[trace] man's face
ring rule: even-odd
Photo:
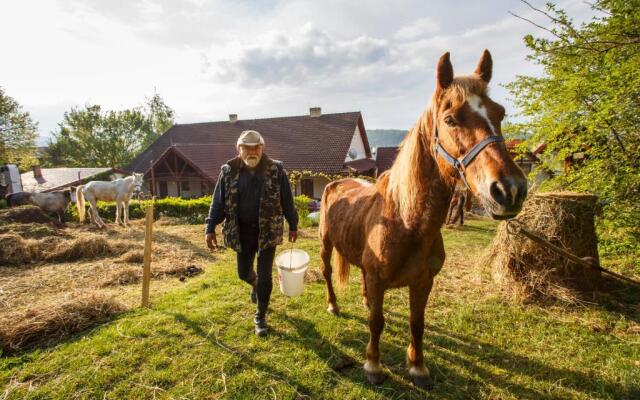
[[[239,154],[241,158],[246,165],[251,168],[255,168],[260,161],[263,153],[263,145],[249,146],[243,145],[239,145]]]

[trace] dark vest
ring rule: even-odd
[[[269,159],[264,153],[256,169],[256,174],[260,174],[265,178],[260,200],[259,215],[259,232],[258,245],[261,250],[281,244],[283,240],[283,215],[281,203],[280,182],[280,177],[283,172],[282,164],[278,161]],[[222,229],[225,245],[241,253],[239,229],[238,207],[239,195],[238,186],[240,169],[243,161],[237,156],[222,166],[225,191],[225,219]]]

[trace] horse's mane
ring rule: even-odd
[[[422,115],[415,125],[408,133],[405,138],[399,146],[399,151],[395,161],[388,173],[387,195],[392,201],[403,220],[407,221],[416,213],[418,204],[418,197],[424,190],[421,167],[425,165],[426,161],[425,157],[430,157],[427,153],[429,149],[427,133],[432,125],[431,119],[433,114],[430,105]]]
[[[421,205],[421,196],[427,189],[423,174],[427,168],[437,168],[432,156],[430,143],[433,129],[433,115],[443,101],[464,102],[470,94],[487,95],[487,84],[476,74],[469,75],[456,77],[448,88],[442,93],[434,92],[429,104],[414,126],[408,133],[405,138],[399,146],[399,151],[395,161],[388,173],[387,195],[392,201],[403,220],[408,221],[415,215]]]

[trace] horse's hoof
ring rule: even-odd
[[[365,371],[365,374],[369,382],[374,385],[379,385],[383,383],[386,377],[385,377],[384,373],[380,372],[369,372]]]
[[[410,376],[413,382],[414,386],[425,390],[429,390],[433,388],[433,383],[428,370],[424,367],[420,368],[414,366],[410,368],[409,372],[409,376]]]
[[[327,309],[327,311],[331,314],[335,316],[339,315],[339,306],[329,305]]]
[[[424,375],[426,376],[416,376],[412,377],[413,385],[424,390],[429,390],[433,389],[433,383],[429,375]]]

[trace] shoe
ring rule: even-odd
[[[257,293],[256,288],[254,285],[251,292],[251,301],[253,304],[257,304]]]
[[[267,335],[268,331],[268,329],[266,321],[266,316],[263,314],[261,315],[257,313],[254,319],[255,327],[255,334],[258,336],[263,336]]]

